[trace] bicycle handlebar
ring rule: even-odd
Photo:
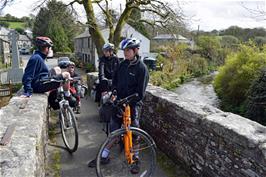
[[[126,103],[126,104],[133,100],[133,99],[138,97],[139,95],[140,94],[136,93],[134,94],[133,94],[125,98],[115,101],[115,105],[120,106]]]
[[[69,80],[72,81],[76,82],[82,79],[80,78],[82,77],[74,77],[70,79],[64,79],[66,78],[60,79],[58,79],[48,78],[40,80],[40,83],[41,81],[44,85],[45,84],[53,82],[56,82],[61,83]]]

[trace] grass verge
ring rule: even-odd
[[[46,177],[59,177],[61,176],[60,171],[61,173],[61,154],[59,150],[51,145],[56,145],[56,141],[57,123],[57,112],[52,110],[50,110],[49,124],[49,128],[48,133],[49,137],[48,156],[48,161],[46,169]]]

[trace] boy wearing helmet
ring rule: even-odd
[[[75,97],[76,101],[76,113],[80,114],[81,100],[80,101],[81,97],[81,81],[82,83],[81,76],[77,73],[75,71],[75,63],[71,61],[67,64],[67,72],[69,72],[71,77],[73,78],[77,78],[78,80],[79,81],[75,83],[71,83],[70,86],[70,90],[71,94]]]
[[[124,52],[125,60],[122,61],[115,72],[112,82],[112,90],[117,90],[117,99],[122,99],[126,97],[135,93],[138,93],[138,98],[134,100],[130,103],[131,109],[131,118],[132,124],[130,126],[139,127],[139,116],[140,110],[142,106],[142,102],[149,79],[149,74],[145,64],[140,60],[139,51],[140,43],[139,39],[131,38],[129,39],[124,39],[121,44],[121,47]],[[122,119],[116,116],[112,117],[110,126],[111,132],[120,128],[122,123]],[[135,152],[134,157],[135,161],[131,168],[131,174],[138,174],[140,169],[139,165],[140,165],[139,157],[138,156],[138,152]],[[109,149],[105,148],[102,155],[101,163],[105,164],[110,162],[109,155]],[[97,161],[93,160],[87,165],[90,167],[94,167]],[[137,141],[138,137],[133,138]],[[117,115],[115,112],[113,115]]]
[[[49,70],[46,64],[45,63],[45,59],[49,53],[49,49],[53,46],[53,43],[50,38],[46,37],[37,37],[35,43],[37,48],[39,49],[35,51],[35,52],[31,57],[28,62],[23,76],[22,81],[24,88],[24,92],[22,96],[23,97],[30,97],[34,91],[34,93],[43,93],[59,87],[60,83],[56,82],[52,83],[44,84],[40,81],[47,79],[49,79]],[[70,74],[67,72],[63,72],[62,74],[58,74],[62,72],[58,66],[51,71],[55,73],[60,75],[58,75],[54,76],[54,79],[70,78]],[[67,91],[69,88],[66,84],[63,88]]]
[[[105,92],[110,90],[111,88],[111,82],[115,71],[119,63],[118,62],[118,58],[114,55],[113,50],[114,52],[114,44],[110,43],[105,43],[107,44],[104,44],[102,49],[104,54],[103,56],[99,58],[99,69],[98,67],[99,72],[100,90],[101,93],[105,93]]]

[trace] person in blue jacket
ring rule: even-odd
[[[56,79],[62,79],[64,78],[69,79],[71,78],[69,73],[65,72],[61,73],[61,71],[59,67],[55,68],[52,70],[53,72],[50,71],[45,63],[45,60],[49,52],[49,50],[53,45],[53,43],[51,39],[47,37],[37,37],[35,43],[37,49],[34,53],[29,60],[25,69],[24,74],[22,80],[24,91],[22,97],[31,97],[32,93],[43,93],[57,88],[61,85],[60,84],[59,82],[53,82],[45,84],[41,81],[46,80],[51,78]],[[66,83],[66,85],[64,85],[64,89],[66,92],[66,97],[68,94],[69,84]],[[54,72],[57,75],[51,76],[51,74],[49,74]]]

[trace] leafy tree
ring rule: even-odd
[[[218,51],[221,47],[219,39],[217,37],[209,36],[199,36],[197,40],[196,39],[197,46],[198,44],[200,54],[205,58],[207,58],[209,61],[209,63],[214,63],[212,64],[218,65],[222,62],[218,61],[217,62],[218,54],[219,54]]]
[[[47,36],[48,36],[53,40],[54,44],[54,50],[55,52],[59,51],[64,52],[69,52],[71,51],[68,46],[68,38],[65,32],[64,31],[63,25],[55,18],[50,21],[49,20],[47,31]]]
[[[221,36],[221,47],[226,48],[236,48],[239,43],[238,37],[237,39],[235,36],[229,35],[223,35],[225,36]]]
[[[257,35],[254,39],[254,41],[258,47],[262,48],[264,44],[265,46],[266,43],[266,37],[258,36]]]
[[[245,115],[252,120],[256,121],[264,125],[266,125],[266,81],[266,68],[264,68],[257,79],[253,82],[248,93],[248,97],[246,109],[247,109]]]
[[[73,49],[73,40],[74,38],[80,30],[79,26],[75,23],[75,19],[70,10],[66,5],[61,2],[59,2],[55,0],[52,0],[48,2],[46,7],[42,7],[36,17],[33,29],[33,32],[34,36],[50,36],[51,38],[55,43],[55,45],[61,45],[59,46],[55,46],[56,49],[57,47],[57,51]],[[62,40],[54,35],[59,33],[59,31],[61,31],[59,35],[64,37]],[[60,27],[52,27],[52,26],[51,22],[55,22]],[[60,40],[61,41],[65,43],[64,44],[60,44]],[[54,33],[56,34],[53,34],[53,30],[57,30]],[[65,47],[61,47],[65,45],[67,46]],[[59,41],[55,41],[55,40],[59,40]]]
[[[266,50],[260,51],[252,42],[247,45],[240,45],[240,51],[231,54],[227,57],[225,65],[220,68],[219,73],[216,77],[214,81],[214,86],[216,91],[218,95],[222,101],[222,107],[225,111],[229,111],[242,114],[245,112],[244,108],[244,104],[248,96],[248,91],[254,79],[258,77],[258,74],[261,68],[266,67]]]
[[[18,27],[19,28],[14,29],[20,34],[25,34],[24,29]]]

